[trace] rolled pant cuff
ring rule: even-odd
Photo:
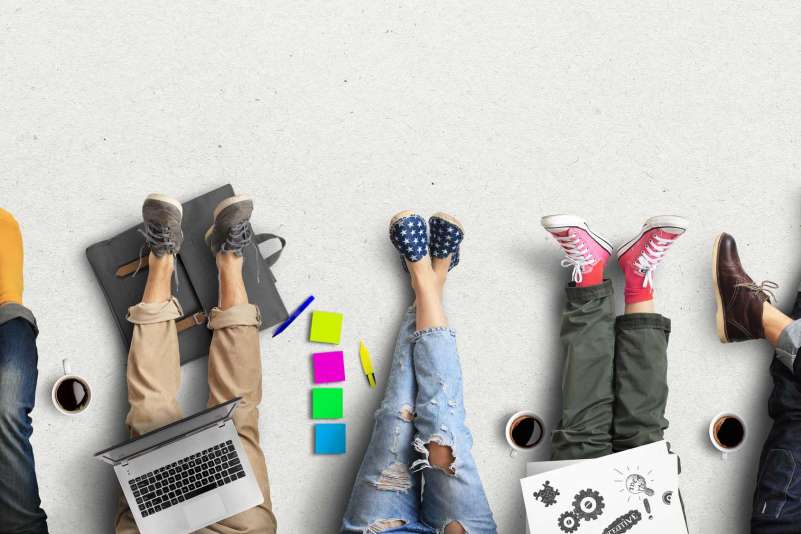
[[[416,331],[407,339],[411,342],[414,342],[425,336],[426,337],[436,336],[446,334],[448,334],[452,337],[456,337],[456,334],[454,330],[448,327],[435,327]]]
[[[0,306],[0,325],[17,318],[21,318],[30,323],[36,336],[38,336],[38,327],[34,316],[31,310],[20,304],[11,302]]]
[[[671,333],[671,320],[659,314],[655,313],[633,313],[622,315],[617,317],[615,327],[617,331],[621,330],[644,329],[657,329],[662,330],[667,333]]]
[[[175,297],[171,297],[171,299],[165,302],[153,303],[140,303],[128,309],[127,320],[134,324],[152,324],[164,322],[177,319],[184,314],[182,309],[178,301]]]
[[[568,301],[572,302],[583,303],[613,295],[613,289],[612,280],[606,279],[600,284],[592,286],[581,287],[570,285],[566,287],[566,293]]]
[[[208,324],[208,328],[212,330],[221,329],[236,326],[254,326],[259,327],[261,324],[261,316],[259,308],[253,304],[247,303],[233,306],[224,310],[215,307],[211,310]]]

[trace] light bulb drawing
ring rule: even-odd
[[[649,482],[654,482],[651,478],[652,470],[642,475],[638,465],[634,470],[629,467],[625,467],[626,473],[617,469],[614,470],[620,477],[614,481],[621,483],[623,487],[619,491],[620,493],[627,492],[628,496],[627,502],[634,498],[643,503],[645,511],[648,515],[649,519],[653,519],[650,503],[647,498],[652,496],[656,493],[648,486]]]

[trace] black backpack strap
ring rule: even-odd
[[[272,267],[278,260],[286,245],[286,240],[282,237],[269,233],[263,233],[254,235],[254,241],[257,247],[261,244],[269,240],[276,239],[281,243],[280,249],[263,259],[267,267]]]

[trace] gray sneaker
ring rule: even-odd
[[[183,234],[181,226],[182,216],[182,206],[177,200],[160,194],[151,194],[145,199],[142,209],[144,228],[139,231],[143,236],[148,249],[159,257],[168,254],[177,255],[183,242]]]
[[[238,195],[224,200],[219,203],[213,212],[214,222],[205,235],[205,241],[214,255],[223,252],[229,252],[242,257],[244,248],[253,242],[253,232],[250,222],[250,217],[253,210],[253,203],[252,198],[246,195]]]

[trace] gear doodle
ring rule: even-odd
[[[545,482],[541,490],[533,493],[535,500],[538,500],[543,503],[545,507],[549,507],[557,502],[556,496],[560,495],[560,491],[554,488],[550,485],[549,481],[545,481]]]
[[[605,506],[604,499],[599,492],[588,488],[579,492],[574,498],[573,503],[573,511],[578,518],[585,521],[595,520],[603,514],[603,510]]]
[[[562,514],[558,519],[558,525],[560,529],[563,533],[569,534],[574,532],[579,529],[580,523],[579,517],[575,513],[571,511],[567,511]]]

